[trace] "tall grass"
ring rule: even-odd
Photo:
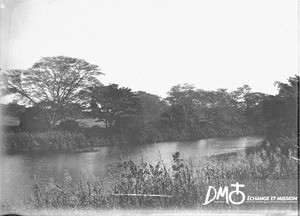
[[[8,133],[4,134],[4,150],[10,152],[19,152],[37,150],[66,150],[79,149],[88,147],[105,146],[110,145],[123,144],[127,142],[125,138],[121,136],[117,135],[105,138],[94,138],[96,137],[87,138],[81,133],[72,133],[64,131],[50,131],[46,132],[42,132],[30,133],[26,132],[12,133]]]
[[[200,170],[196,170],[187,165],[185,161],[181,159],[177,151],[173,156],[173,166],[168,168],[161,160],[155,164],[150,164],[142,160],[138,165],[129,160],[120,162],[112,172],[115,174],[111,187],[107,190],[100,181],[81,178],[74,181],[67,171],[64,173],[64,180],[60,183],[51,178],[44,189],[36,182],[30,204],[35,208],[82,209],[90,208],[95,209],[110,209],[155,208],[159,209],[174,208],[212,208],[216,209],[233,208],[257,208],[257,205],[246,204],[241,206],[231,206],[224,204],[212,204],[209,206],[203,206],[208,186],[213,186],[217,188],[220,186],[230,186],[230,184],[238,182],[246,185],[243,190],[246,195],[259,196],[297,196],[297,189],[298,176],[297,161],[289,157],[284,156],[277,152],[271,152],[268,154],[264,152],[250,154],[238,165],[222,163],[217,167],[213,166],[208,166]],[[269,208],[271,204],[262,204],[260,206]],[[286,207],[291,207],[288,203]]]

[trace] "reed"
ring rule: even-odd
[[[239,164],[222,162],[217,166],[208,165],[200,170],[194,169],[183,160],[177,151],[173,156],[173,165],[168,168],[161,160],[155,164],[149,164],[142,159],[139,164],[130,161],[121,161],[112,172],[114,173],[113,181],[110,188],[105,188],[101,181],[88,179],[83,177],[74,181],[67,171],[66,171],[62,182],[58,182],[51,178],[43,191],[38,182],[34,185],[32,198],[30,203],[34,208],[65,209],[124,209],[147,208],[163,209],[176,208],[211,208],[211,206],[203,206],[208,186],[213,186],[216,188],[238,182],[246,185],[244,193],[259,196],[274,195],[283,196],[297,196],[297,185],[298,177],[297,161],[290,157],[275,151],[270,152],[262,151],[249,154],[243,158]],[[235,208],[255,208],[258,207],[250,204],[239,206],[230,206],[226,204],[212,204],[214,209]],[[262,208],[270,208],[270,204],[260,204]]]

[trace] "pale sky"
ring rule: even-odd
[[[136,91],[142,90],[164,97],[173,85],[183,83],[190,83],[201,89],[208,90],[215,90],[219,88],[226,88],[232,90],[247,83],[253,90],[275,95],[277,91],[274,85],[275,80],[286,82],[287,78],[298,73],[298,9],[297,0],[146,0],[2,0],[1,9],[1,53],[0,57],[2,69],[26,69],[30,67],[42,57],[62,55],[84,59],[90,63],[97,64],[106,75],[99,78],[105,84],[116,83],[121,86],[128,87]]]

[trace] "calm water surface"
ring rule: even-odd
[[[142,158],[148,162],[153,163],[162,160],[169,166],[172,160],[172,154],[178,151],[183,159],[193,164],[194,168],[200,168],[208,163],[212,164],[219,160],[226,160],[227,156],[220,156],[229,154],[233,157],[238,157],[238,155],[244,154],[247,147],[253,147],[259,145],[262,140],[262,137],[241,137],[237,138],[218,138],[201,140],[194,142],[168,142],[144,145],[135,145],[124,147],[119,146],[109,147],[101,147],[95,152],[90,152],[69,154],[65,153],[64,154],[54,153],[48,154],[44,153],[9,155],[1,155],[1,196],[7,200],[19,200],[29,195],[30,189],[34,183],[33,178],[34,174],[42,185],[49,181],[50,177],[59,180],[63,179],[63,175],[67,169],[73,179],[79,179],[83,172],[89,178],[98,178],[108,184],[111,180],[110,176],[112,166],[117,164],[117,161],[130,159],[135,162],[139,162]]]

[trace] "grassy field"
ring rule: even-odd
[[[101,122],[96,122],[96,119],[77,119],[79,120],[75,120],[79,123],[79,126],[84,128],[88,128],[96,126],[103,127],[103,128],[105,127],[105,123]]]

